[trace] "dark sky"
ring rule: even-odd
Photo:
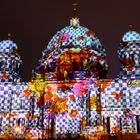
[[[31,70],[35,68],[38,62],[39,58],[41,58],[41,52],[46,48],[49,41],[57,31],[66,26],[69,25],[69,21],[72,15],[72,6],[73,0],[0,0],[0,39],[6,39],[8,33],[10,32],[12,35],[12,40],[16,42],[20,50],[20,54],[22,58],[23,62],[22,73],[22,77],[23,81],[29,81],[31,77]],[[100,40],[102,44],[106,48],[107,54],[107,58],[109,66],[109,77],[114,78],[119,73],[119,69],[120,65],[117,56],[117,51],[119,43],[123,34],[129,29],[127,25],[132,24],[135,30],[140,31],[140,0],[83,0],[79,0],[78,3],[79,4],[78,9],[78,17],[79,15],[81,25],[93,30]]]

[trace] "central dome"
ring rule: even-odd
[[[77,46],[77,49],[83,49],[85,48],[92,49],[98,52],[102,56],[106,56],[105,50],[102,46],[99,40],[96,36],[95,33],[88,29],[79,25],[78,27],[70,26],[68,26],[62,29],[56,33],[49,43],[43,54],[44,55],[45,55],[49,53],[55,49],[57,48],[61,48],[61,47],[70,45],[71,46]]]
[[[39,64],[37,67],[37,73],[42,73],[46,76],[47,76],[51,79],[63,80],[67,77],[69,79],[77,78],[78,79],[83,79],[87,77],[99,78],[103,78],[107,75],[107,71],[106,54],[105,50],[101,44],[95,33],[88,29],[79,25],[79,19],[77,18],[73,18],[72,17],[70,26],[68,26],[62,29],[55,34],[52,38],[47,47],[42,53],[42,57],[39,62]]]

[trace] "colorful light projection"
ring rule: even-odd
[[[0,42],[0,67],[1,65],[0,76],[1,83],[0,86],[0,112],[0,130],[1,128],[0,138],[9,137],[9,139],[14,137],[21,138],[51,138],[74,137],[79,136],[85,138],[91,138],[98,135],[99,136],[109,133],[116,135],[119,133],[134,133],[138,132],[138,128],[140,111],[140,92],[138,76],[139,78],[139,33],[132,31],[126,33],[123,38],[118,53],[121,63],[121,67],[120,78],[112,79],[103,79],[107,77],[107,69],[108,67],[105,59],[106,55],[105,50],[101,45],[98,39],[93,32],[79,25],[79,22],[76,27],[68,26],[56,33],[50,42],[47,48],[43,51],[42,56],[36,69],[33,73],[32,81],[28,83],[19,82],[20,79],[18,74],[21,62],[20,57],[17,52],[17,47],[15,43],[10,40]]]

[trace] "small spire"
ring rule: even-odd
[[[76,2],[72,4],[73,6],[73,18],[76,18],[77,16],[77,8],[78,4]]]
[[[133,30],[133,25],[131,24],[129,24],[129,29],[132,30]]]
[[[73,5],[73,16],[71,20],[70,21],[70,25],[74,27],[78,27],[80,23],[79,20],[79,18],[77,18],[77,8],[78,4],[75,2],[71,5]]]
[[[8,33],[8,37],[10,40],[11,36],[11,33]]]

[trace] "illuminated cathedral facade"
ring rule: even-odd
[[[97,37],[94,32],[84,27],[80,26],[79,19],[75,17],[70,20],[70,25],[57,32],[53,37],[46,48],[42,53],[42,57],[39,61],[39,63],[32,73],[32,77],[30,82],[21,82],[20,73],[20,68],[22,61],[19,54],[17,45],[10,39],[1,41],[0,44],[0,129],[2,134],[10,128],[17,131],[19,130],[21,135],[28,134],[28,137],[40,138],[59,137],[65,137],[69,134],[74,137],[74,136],[79,135],[85,131],[89,132],[95,128],[102,126],[105,131],[110,134],[114,134],[121,131],[123,133],[127,132],[132,133],[138,133],[140,128],[140,117],[139,119],[140,111],[140,35],[138,32],[131,30],[124,34],[124,35],[118,49],[118,56],[121,64],[120,73],[115,79],[108,79],[107,73],[108,71],[108,67],[106,59],[106,52],[104,48]]]

